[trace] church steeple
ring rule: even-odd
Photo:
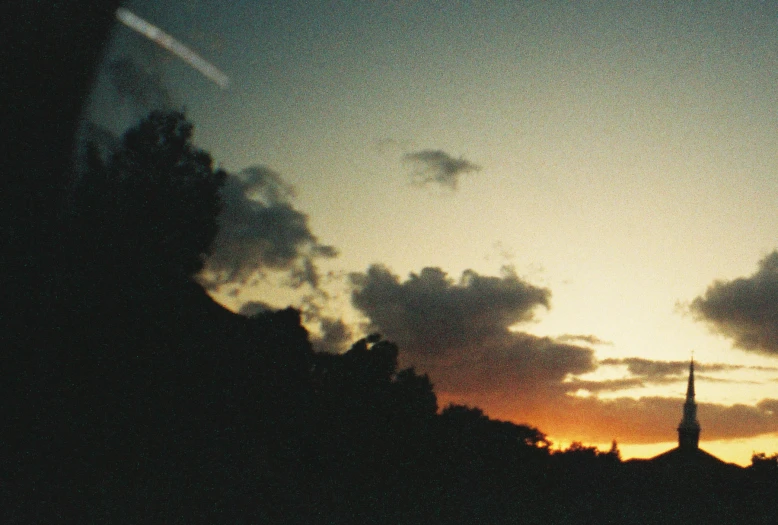
[[[683,407],[683,418],[678,428],[679,440],[679,448],[683,450],[698,450],[699,436],[701,428],[697,419],[697,406],[695,400],[694,377],[694,362],[692,357],[690,364],[686,400]]]

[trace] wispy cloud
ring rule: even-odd
[[[462,157],[456,158],[441,150],[426,149],[405,154],[403,159],[412,165],[411,177],[413,182],[418,185],[436,184],[456,190],[461,176],[467,174],[480,171],[481,167]]]
[[[611,345],[614,343],[607,341],[603,340],[598,337],[594,335],[563,334],[559,336],[555,337],[555,340],[561,342],[573,342],[586,343],[592,345]]]

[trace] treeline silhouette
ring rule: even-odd
[[[398,347],[376,334],[355,342],[345,354],[315,353],[296,309],[239,316],[216,304],[191,278],[202,266],[215,235],[220,204],[218,191],[226,176],[205,152],[192,145],[192,126],[180,112],[154,112],[123,136],[119,149],[105,158],[93,147],[61,215],[60,237],[44,262],[53,270],[35,293],[47,302],[40,329],[18,335],[4,351],[6,419],[2,455],[3,523],[406,523],[410,524],[535,523],[774,523],[778,474],[776,456],[756,456],[751,469],[667,468],[646,463],[622,463],[616,443],[608,453],[576,443],[564,451],[552,451],[547,437],[536,428],[488,418],[479,408],[454,405],[439,409],[431,380],[411,369],[398,370]]]

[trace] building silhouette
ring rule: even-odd
[[[678,428],[678,448],[685,451],[692,451],[699,449],[699,439],[701,428],[697,418],[697,406],[695,400],[694,375],[694,362],[692,357],[690,364],[686,398],[683,408],[683,417]]]
[[[669,471],[695,471],[699,470],[728,472],[741,469],[737,465],[725,462],[709,453],[699,448],[699,442],[701,427],[697,417],[697,406],[695,397],[694,370],[694,363],[693,358],[690,362],[688,382],[685,401],[683,405],[682,419],[677,429],[678,435],[678,446],[670,450],[649,459],[632,459],[628,463],[649,465]]]

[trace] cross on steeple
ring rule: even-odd
[[[699,441],[699,436],[701,428],[697,419],[697,406],[695,400],[694,375],[694,361],[692,356],[690,364],[686,398],[683,408],[683,418],[678,428],[679,440],[679,448],[683,450],[694,450],[698,449]]]

